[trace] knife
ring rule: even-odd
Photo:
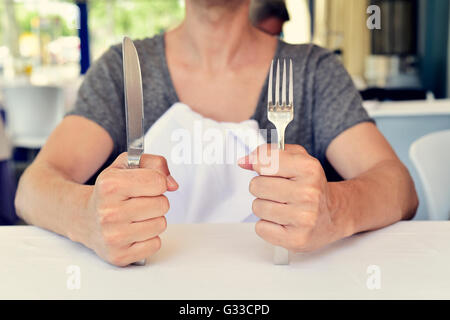
[[[144,135],[143,122],[144,118],[143,107],[143,96],[141,72],[138,54],[133,42],[130,38],[125,36],[123,39],[122,48],[123,64],[124,86],[126,125],[128,164],[128,169],[139,168],[140,158],[144,151]],[[139,265],[146,265],[146,259],[133,263]]]

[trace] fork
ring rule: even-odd
[[[280,100],[280,60],[277,58],[277,63],[275,87],[275,104],[273,101],[273,94],[272,90],[273,82],[273,66],[274,62],[272,59],[269,76],[268,89],[268,96],[267,113],[268,119],[275,127],[277,131],[278,143],[278,150],[285,150],[285,130],[288,124],[293,120],[294,116],[293,91],[293,68],[292,59],[290,59],[289,76],[289,100],[286,102],[287,73],[286,66],[286,58],[283,62],[283,71],[281,89],[281,103]],[[289,264],[289,254],[288,250],[282,247],[275,246],[274,251],[274,263],[277,265],[285,265]]]

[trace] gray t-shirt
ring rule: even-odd
[[[325,152],[331,141],[342,132],[359,123],[372,120],[362,106],[362,100],[349,75],[333,53],[327,50],[312,44],[294,45],[288,44],[280,40],[277,47],[275,58],[292,58],[294,67],[294,92],[295,118],[286,129],[285,140],[287,144],[300,144],[313,156],[319,159],[323,166],[329,180],[340,180],[338,176],[326,159]],[[109,133],[114,143],[114,149],[104,167],[126,149],[126,135],[122,59],[122,45],[115,45],[106,52],[90,68],[80,88],[74,110],[67,115],[80,115],[97,123]],[[166,110],[179,100],[170,76],[166,60],[164,36],[161,34],[150,38],[134,41],[139,57],[142,75],[144,103],[144,128],[146,132]],[[268,79],[267,77],[252,118],[256,120],[261,128],[271,129],[275,127],[267,120],[267,91]]]

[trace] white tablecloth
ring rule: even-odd
[[[102,261],[91,251],[58,235],[30,226],[0,227],[0,299],[18,298],[93,299],[259,299],[309,299],[318,298],[335,299],[450,298],[450,222],[423,222],[411,221],[398,223],[385,229],[353,236],[314,253],[293,255],[289,266],[277,266],[272,263],[273,248],[254,234],[254,224],[218,224],[170,225],[162,237],[163,243],[162,249],[145,266],[115,267]],[[375,274],[367,274],[367,268],[375,264],[380,272],[380,288],[370,290],[367,286],[367,279]],[[79,267],[79,289],[66,285],[73,274],[69,266]]]

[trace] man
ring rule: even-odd
[[[267,118],[267,72],[273,58],[291,57],[294,61],[296,116],[286,132],[287,150],[279,153],[279,170],[270,176],[258,176],[250,182],[250,192],[256,197],[252,210],[261,220],[256,223],[256,233],[271,243],[297,251],[313,250],[361,231],[376,229],[413,216],[417,206],[417,199],[411,176],[361,106],[361,100],[348,75],[332,53],[313,45],[292,46],[254,28],[249,21],[249,0],[186,0],[186,19],[176,29],[150,39],[135,42],[140,57],[144,89],[146,130],[175,102],[182,101],[203,116],[219,121],[240,122],[251,118],[257,120],[261,128],[270,128]],[[59,233],[92,249],[101,257],[114,265],[123,266],[150,256],[159,250],[161,243],[159,236],[166,228],[165,214],[169,208],[168,199],[162,194],[178,190],[178,184],[170,175],[165,159],[157,155],[143,155],[139,169],[126,170],[126,142],[121,47],[115,46],[105,53],[90,70],[80,90],[75,110],[54,131],[33,164],[28,168],[21,179],[16,200],[17,211],[25,221]],[[254,162],[242,161],[242,167],[260,172],[262,167],[254,151]],[[93,185],[83,185],[105,163],[106,168],[101,171]],[[337,182],[326,181],[336,175],[334,169],[346,180]]]
[[[285,1],[281,0],[252,0],[250,8],[250,19],[254,26],[267,33],[274,36],[280,36],[282,32],[284,22],[289,21],[289,15],[286,8]]]

